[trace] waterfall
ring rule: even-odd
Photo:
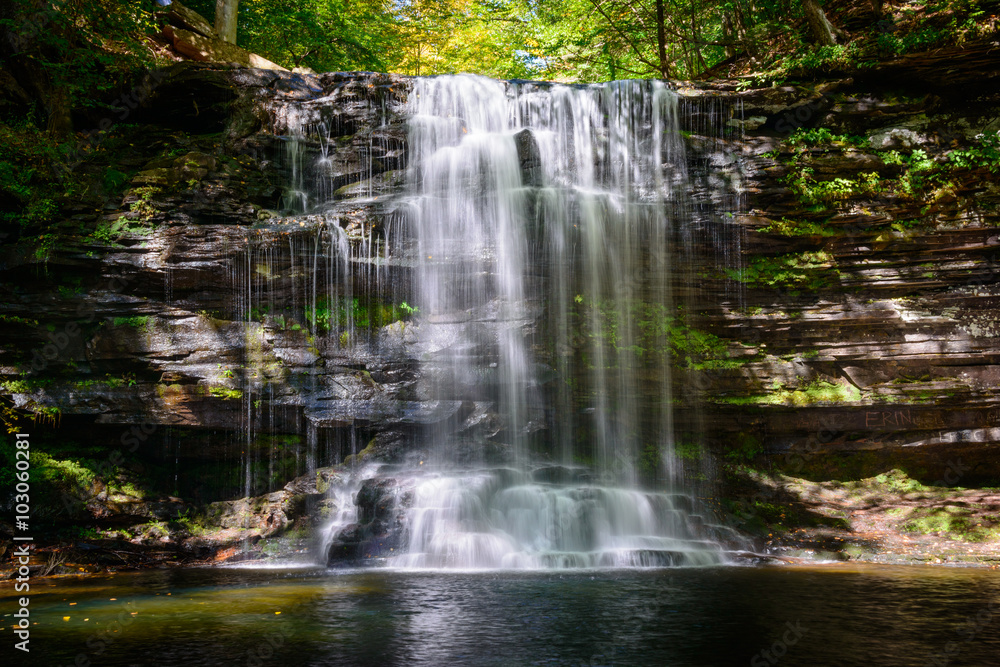
[[[677,120],[677,96],[660,81],[620,81],[593,87],[501,82],[472,76],[443,76],[415,81],[410,100],[410,159],[405,206],[413,243],[400,249],[416,267],[413,292],[422,311],[421,336],[438,352],[425,363],[437,368],[425,397],[436,400],[490,400],[495,407],[507,453],[502,468],[483,460],[478,468],[458,470],[447,453],[448,433],[437,432],[438,460],[417,474],[393,471],[403,488],[401,552],[388,561],[400,567],[518,568],[668,565],[718,562],[718,548],[702,534],[689,497],[681,493],[673,461],[671,379],[665,325],[674,307],[670,259],[684,248],[673,247],[685,218],[686,163]]]
[[[333,493],[353,500],[326,529],[322,548],[332,562],[370,561],[406,568],[543,568],[709,564],[722,560],[711,521],[693,494],[675,455],[675,383],[671,371],[685,313],[685,299],[705,205],[695,201],[677,95],[662,81],[627,81],[575,86],[530,82],[510,82],[460,75],[412,79],[405,109],[407,158],[390,179],[372,174],[373,151],[391,155],[390,144],[335,151],[335,96],[285,106],[279,118],[288,181],[281,204],[290,215],[261,239],[287,237],[287,284],[249,290],[247,309],[266,298],[285,311],[282,322],[306,322],[327,365],[347,368],[375,361],[415,369],[412,383],[392,396],[370,391],[363,397],[323,395],[318,374],[309,373],[310,391],[280,399],[303,406],[309,437],[305,464],[308,470],[340,461],[319,456],[319,430],[349,429],[351,472]],[[378,423],[396,427],[392,461],[373,462],[357,450],[359,423],[371,452],[378,441]],[[372,191],[378,178],[401,184],[385,197]],[[356,173],[357,182],[339,186],[330,173]],[[371,206],[367,221],[355,224],[357,206]],[[355,312],[367,322],[363,331],[356,330]],[[337,172],[336,159],[350,164]]]

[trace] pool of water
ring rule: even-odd
[[[980,569],[833,566],[770,568],[724,566],[676,569],[515,572],[478,572],[229,568],[177,569],[38,582],[31,587],[31,665],[648,665],[915,665],[1000,665],[1000,572]],[[10,628],[17,595],[6,582],[0,590],[5,630],[3,655],[13,655]]]

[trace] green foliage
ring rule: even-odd
[[[813,291],[829,286],[839,279],[839,272],[835,267],[834,258],[828,252],[816,251],[781,255],[770,257],[756,257],[740,270],[725,268],[724,273],[730,278],[753,286],[764,287],[788,287]]]
[[[80,540],[93,541],[99,540],[104,538],[104,532],[96,528],[88,526],[73,526],[70,533],[73,537]]]
[[[639,473],[647,477],[653,477],[657,475],[660,470],[662,459],[659,447],[654,443],[646,443],[643,447],[639,455],[636,467]]]
[[[24,318],[19,316],[6,314],[0,314],[0,322],[23,324],[29,326],[38,326],[39,324],[38,320],[34,319]]]
[[[77,278],[70,281],[72,285],[61,285],[57,287],[57,292],[62,299],[76,299],[83,295],[85,291],[81,285],[81,280]]]
[[[94,230],[92,234],[92,238],[108,245],[115,245],[123,233],[127,224],[127,219],[122,216],[113,221],[101,221]]]
[[[238,45],[287,67],[309,67],[317,71],[349,71],[353,70],[390,71],[394,55],[400,51],[398,18],[394,13],[396,6],[384,0],[241,0],[239,7]],[[187,5],[210,20],[214,17],[215,0],[191,0]]]
[[[791,53],[777,54],[770,68],[757,75],[757,81],[761,84],[767,81],[775,82],[782,81],[790,77],[800,77],[813,76],[851,70],[861,67],[864,60],[864,52],[857,43],[839,44],[831,46],[816,46],[800,42]]]
[[[956,185],[949,178],[954,169],[983,167],[992,170],[1000,170],[1000,141],[984,137],[980,143],[966,150],[954,150],[948,163],[937,163],[923,149],[915,149],[907,153],[895,150],[876,153],[886,167],[902,167],[892,171],[899,176],[885,176],[877,171],[859,173],[855,178],[836,177],[828,180],[815,180],[813,168],[802,160],[803,153],[799,152],[788,164],[791,168],[782,181],[797,195],[802,203],[811,205],[810,210],[819,211],[846,205],[852,199],[884,194],[910,198],[929,197],[931,202],[945,196],[954,196]],[[795,140],[803,143],[815,140],[844,139],[821,128],[795,134]],[[782,224],[772,223],[771,227],[761,230],[797,236],[800,229]],[[801,227],[802,234],[819,232],[817,228]]]
[[[304,315],[310,325],[318,331],[327,332],[335,328],[343,330],[353,325],[355,329],[375,330],[391,323],[411,317],[420,310],[404,302],[399,305],[375,301],[363,301],[355,296],[347,305],[340,299],[330,299],[325,296],[317,300],[315,310],[309,308]]]
[[[33,448],[30,457],[32,469],[32,478],[42,484],[51,484],[54,488],[77,494],[87,493],[92,487],[96,478],[93,462],[69,459],[58,459],[48,454]]]
[[[731,447],[726,450],[725,457],[730,460],[737,463],[750,463],[764,452],[763,445],[759,438],[751,434],[745,432],[741,432],[736,435],[735,441]]]
[[[25,119],[11,125],[0,124],[0,203],[0,224],[18,225],[24,228],[45,224],[52,221],[59,208],[55,199],[59,191],[51,185],[55,177],[50,168],[51,163],[59,158],[58,147],[41,133],[30,119]]]
[[[103,183],[104,187],[107,192],[113,192],[120,191],[128,180],[128,176],[127,174],[109,166],[105,171],[103,178]]]
[[[132,194],[138,197],[130,206],[130,210],[138,215],[140,220],[147,221],[159,212],[153,203],[151,198],[161,193],[161,188],[150,186],[145,186],[133,189]]]
[[[890,33],[883,33],[878,35],[875,40],[875,48],[879,55],[886,56],[895,56],[911,52],[924,50],[942,45],[949,40],[950,35],[948,31],[937,27],[927,26],[901,36]]]
[[[851,145],[861,147],[866,146],[868,142],[865,138],[856,136],[835,134],[827,128],[819,127],[821,128],[800,128],[793,133],[785,142],[793,146],[803,145],[806,146],[814,146],[826,144],[834,144]]]
[[[830,180],[818,181],[813,178],[813,168],[806,166],[792,170],[784,180],[791,190],[797,194],[803,203],[817,205],[821,209],[830,204],[854,197],[874,194],[880,192],[883,186],[880,176],[877,172],[861,172],[856,179],[837,177]]]
[[[18,393],[22,394],[33,393],[33,388],[27,381],[20,379],[17,380],[8,380],[0,382],[0,386],[5,391],[13,394]]]
[[[110,388],[119,388],[125,386],[127,381],[125,377],[113,376],[109,374],[102,378],[91,378],[74,382],[72,385],[75,389],[85,390],[105,387]],[[130,386],[136,383],[134,379],[130,378]]]
[[[144,37],[157,29],[151,12],[152,4],[142,0],[64,0],[49,7],[30,0],[10,0],[11,9],[0,22],[0,27],[11,30],[14,34],[31,36],[19,43],[20,53],[36,60],[53,87],[66,93],[73,106],[97,108],[102,111],[111,111],[114,107],[106,101],[112,91],[128,88],[137,72],[154,64],[151,52],[143,43]]]
[[[958,168],[973,169],[984,168],[993,173],[1000,172],[1000,132],[992,134],[980,134],[975,137],[976,143],[965,149],[957,149],[950,152],[948,156],[950,163]]]
[[[700,442],[694,440],[680,439],[674,443],[674,452],[677,457],[683,461],[698,461],[702,458],[703,452],[702,446]]]
[[[629,359],[642,359],[650,363],[663,362],[669,359],[675,364],[694,370],[741,365],[744,361],[729,360],[729,343],[715,335],[688,325],[683,309],[672,309],[663,304],[648,302],[631,303],[625,310],[612,300],[604,300],[595,303],[582,295],[576,295],[574,299],[571,338],[589,342],[582,349],[586,363],[592,363],[595,349],[602,346],[608,352],[603,355],[606,363],[613,366]]]

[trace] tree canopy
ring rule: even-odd
[[[682,79],[714,74],[729,65],[729,73],[764,73],[776,79],[788,73],[860,65],[905,53],[996,35],[999,0],[912,0],[896,5],[880,0],[188,0],[183,4],[232,30],[227,18],[236,10],[236,43],[285,67],[307,67],[316,71],[373,70],[419,75],[470,71],[503,78],[527,77],[573,82],[652,77]],[[6,41],[5,56],[17,54],[17,43],[35,43],[48,56],[34,59],[46,66],[43,81],[64,81],[66,88],[85,87],[125,61],[149,60],[154,51],[142,45],[157,28],[152,0],[6,0],[0,13],[0,27],[10,34],[30,37]]]
[[[781,73],[860,63],[979,37],[996,32],[997,0],[914,0],[898,6],[878,0],[559,0],[241,0],[238,20],[240,45],[286,66],[306,66],[316,70],[376,70],[418,75],[470,71],[503,78],[530,77],[570,81],[592,81],[623,78],[691,78],[715,71],[720,65],[740,61],[743,73],[754,71]],[[190,0],[190,6],[210,18],[218,0]]]

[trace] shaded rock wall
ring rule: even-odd
[[[966,165],[955,158],[957,152],[984,145],[999,128],[995,111],[1000,98],[993,68],[979,69],[985,50],[971,49],[949,54],[948,76],[940,76],[939,60],[907,58],[855,79],[738,92],[737,81],[694,86],[684,91],[694,97],[721,96],[739,101],[743,113],[733,121],[743,133],[734,149],[740,155],[747,199],[737,221],[743,229],[743,271],[719,278],[701,291],[703,326],[735,343],[744,363],[732,368],[704,370],[688,380],[705,389],[709,404],[704,419],[710,438],[722,446],[744,444],[749,453],[762,451],[787,470],[845,477],[896,463],[922,479],[957,482],[955,461],[965,461],[960,483],[971,484],[999,478],[997,385],[1000,193],[996,159]],[[724,298],[726,278],[736,278],[745,290],[738,301]]]

